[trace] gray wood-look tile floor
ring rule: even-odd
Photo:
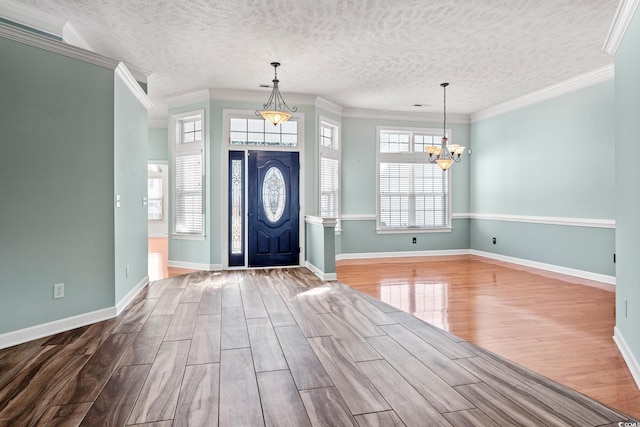
[[[304,268],[196,273],[151,283],[118,318],[0,351],[0,426],[121,426],[125,425],[178,426],[606,426],[638,421],[502,358],[336,282],[324,283]]]

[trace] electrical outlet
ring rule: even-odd
[[[53,287],[54,292],[53,297],[55,299],[63,298],[64,296],[64,283],[60,283],[62,284],[54,284]]]
[[[494,237],[493,236],[492,243],[494,244],[498,243],[497,242],[496,238]]]
[[[129,276],[129,265],[127,265],[125,271],[125,277],[128,278]]]
[[[417,243],[417,238],[415,237],[412,238],[412,243],[415,244]]]

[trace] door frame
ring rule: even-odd
[[[299,202],[300,206],[299,217],[299,236],[300,254],[297,266],[304,266],[306,258],[305,219],[305,172],[305,132],[304,113],[294,113],[293,117],[298,121],[298,147],[264,146],[239,146],[230,144],[230,132],[229,128],[230,118],[235,117],[256,118],[254,110],[222,109],[222,156],[221,185],[215,187],[220,188],[222,205],[220,246],[222,266],[222,270],[235,269],[248,269],[248,236],[246,232],[244,238],[245,256],[244,266],[234,267],[229,267],[229,171],[229,151],[243,151],[245,155],[245,180],[247,179],[248,161],[247,152],[252,151],[265,151],[298,152],[300,164],[299,177]],[[244,217],[245,232],[248,225],[246,207]],[[245,184],[245,208],[247,205],[247,188]],[[282,267],[252,267],[256,268],[284,268]],[[212,173],[211,179],[215,179]]]

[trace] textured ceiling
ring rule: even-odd
[[[20,0],[24,4],[72,23],[97,52],[154,71],[149,78],[149,95],[156,105],[149,114],[153,118],[166,117],[166,98],[206,88],[254,90],[273,79],[272,60],[283,63],[278,72],[285,101],[288,93],[317,95],[348,108],[439,112],[442,108],[441,82],[449,81],[447,108],[451,113],[473,113],[613,63],[613,59],[601,50],[617,7],[618,0],[224,0]],[[264,88],[265,102],[270,90]],[[417,108],[417,103],[431,106]]]

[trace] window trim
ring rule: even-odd
[[[342,176],[341,172],[342,164],[342,146],[341,123],[321,115],[319,116],[318,139],[318,144],[319,148],[318,155],[318,209],[319,217],[326,218],[322,216],[322,190],[321,185],[322,161],[323,157],[330,159],[337,160],[338,164],[338,216],[334,219],[338,220],[335,228],[336,234],[340,234],[341,230],[342,198]],[[334,141],[337,148],[327,147],[322,144],[322,129],[323,125],[334,129],[335,135]]]
[[[414,153],[413,134],[425,134],[442,136],[442,129],[434,128],[401,127],[393,126],[376,126],[376,234],[440,233],[452,231],[452,216],[451,207],[452,199],[451,195],[452,189],[452,178],[451,169],[446,170],[448,183],[447,204],[447,221],[445,226],[431,227],[382,227],[380,215],[380,164],[385,162],[394,163],[410,163],[421,164],[428,163],[428,153]],[[382,131],[387,131],[410,132],[410,148],[409,152],[400,152],[396,153],[380,152],[380,135]],[[448,127],[446,130],[449,143],[453,142],[452,130]]]
[[[165,213],[165,207],[166,201],[164,195],[164,191],[165,185],[164,178],[161,172],[148,172],[147,179],[147,187],[149,180],[154,179],[154,180],[159,179],[160,181],[161,192],[161,196],[159,200],[161,201],[161,218],[156,218],[152,219],[148,217],[148,208],[147,211],[147,222],[162,222],[166,220]],[[152,200],[156,200],[158,199],[151,198],[147,191],[147,206],[149,206]]]
[[[206,154],[206,117],[204,108],[183,113],[171,115],[170,142],[171,168],[171,237],[176,239],[193,240],[206,240],[206,216],[207,194]],[[192,155],[195,154],[201,154],[202,176],[202,229],[201,233],[185,233],[176,231],[176,217],[177,206],[176,185],[176,160],[179,155]],[[202,122],[202,139],[199,141],[191,142],[184,144],[180,143],[182,135],[183,121],[199,116]]]

